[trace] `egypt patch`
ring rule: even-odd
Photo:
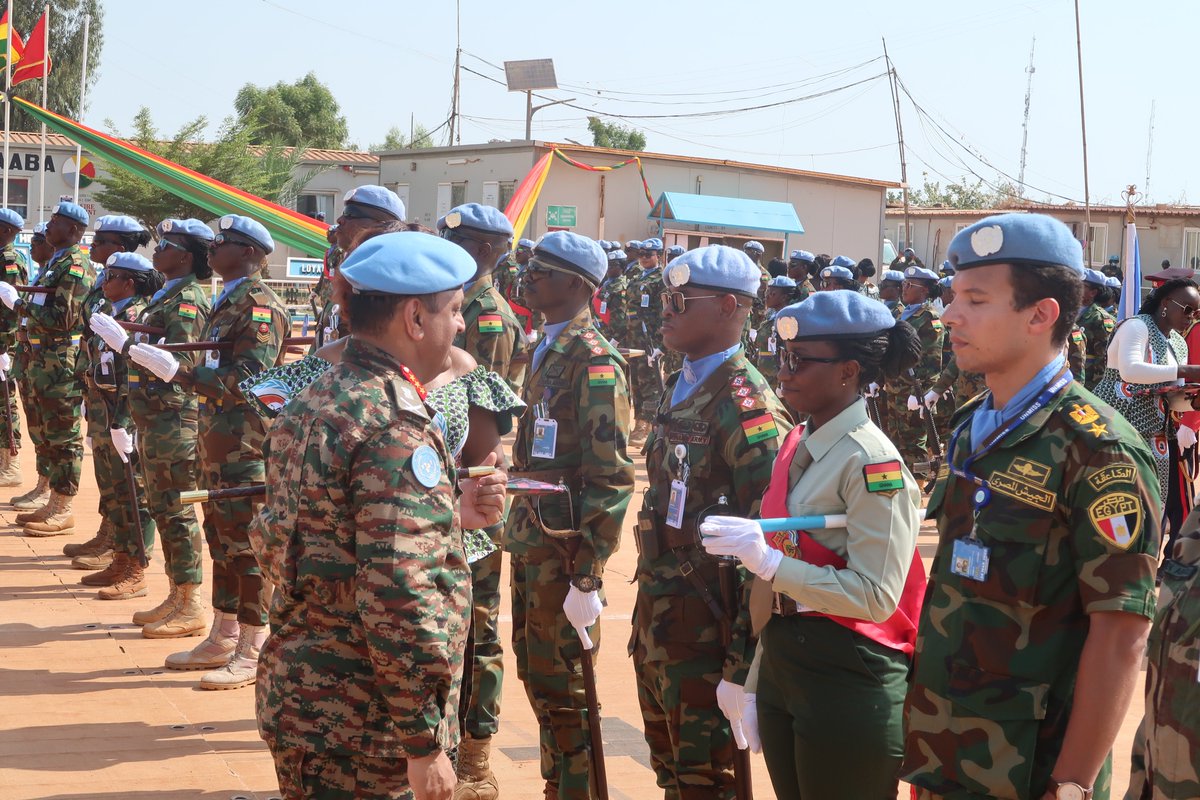
[[[1102,490],[1111,484],[1119,482],[1124,483],[1133,483],[1136,473],[1136,467],[1131,464],[1112,464],[1098,470],[1087,478],[1089,484],[1098,491]]]
[[[501,316],[497,314],[489,314],[487,315],[481,315],[478,319],[478,328],[479,332],[488,334],[501,333],[503,329],[503,321]]]
[[[1140,528],[1142,512],[1142,504],[1134,495],[1123,492],[1115,492],[1103,496],[1094,501],[1088,508],[1089,517],[1096,531],[1104,538],[1120,549],[1127,550],[1137,538]]]
[[[178,313],[180,317],[188,319],[195,319],[197,316],[198,310],[196,305],[189,303],[180,303],[178,307]]]
[[[774,418],[771,414],[764,414],[760,416],[741,422],[748,443],[752,444],[777,436],[778,431]]]
[[[865,485],[868,492],[876,493],[889,492],[902,489],[904,485],[902,468],[899,460],[890,461],[867,465],[863,467]]]
[[[252,309],[252,321],[258,323],[269,323],[271,320],[271,313],[269,309],[265,307],[254,306]]]
[[[616,377],[615,368],[611,365],[607,366],[588,366],[588,386],[614,386],[616,383]]]

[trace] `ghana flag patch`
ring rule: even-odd
[[[189,319],[195,319],[197,316],[197,308],[194,304],[186,303],[180,303],[178,307],[178,312],[181,317]]]
[[[68,274],[73,277],[80,278],[84,277],[85,274],[83,266],[74,264],[69,268]]]
[[[589,386],[612,386],[616,384],[616,378],[615,367],[610,365],[588,366],[588,378]]]
[[[503,329],[503,321],[501,316],[497,314],[490,314],[486,315],[481,315],[478,319],[478,330],[482,333],[501,333]]]
[[[866,487],[869,492],[879,492],[899,490],[904,486],[902,469],[900,461],[894,460],[868,465],[863,468]]]
[[[773,416],[769,413],[741,422],[748,443],[753,444],[777,435],[777,428]]]
[[[271,322],[271,313],[269,309],[265,307],[254,306],[252,309],[252,321],[258,323],[267,323]]]

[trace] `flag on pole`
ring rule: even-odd
[[[4,66],[3,61],[8,59],[8,48],[11,47],[12,53],[11,63],[15,66],[21,61],[24,49],[24,44],[19,34],[14,28],[11,33],[10,40],[8,12],[6,10],[0,18],[0,67]]]
[[[1135,222],[1127,221],[1123,253],[1123,282],[1120,303],[1118,310],[1118,321],[1124,320],[1137,314],[1141,303],[1141,289],[1142,279],[1140,263],[1140,253]]]
[[[17,66],[12,75],[12,86],[28,80],[47,77],[52,67],[52,60],[47,51],[48,36],[46,30],[47,16],[45,12],[36,23],[25,45]],[[15,47],[19,39],[14,30],[13,42]]]

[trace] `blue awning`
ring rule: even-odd
[[[793,206],[789,203],[717,196],[669,192],[663,192],[647,217],[660,223],[671,221],[689,224],[792,233],[804,233],[804,229]]]

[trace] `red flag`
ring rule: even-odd
[[[12,75],[12,85],[16,85],[24,81],[48,76],[52,65],[51,59],[46,50],[46,16],[44,12],[35,25],[25,44],[25,51],[21,56]],[[14,30],[14,48],[19,38]]]

